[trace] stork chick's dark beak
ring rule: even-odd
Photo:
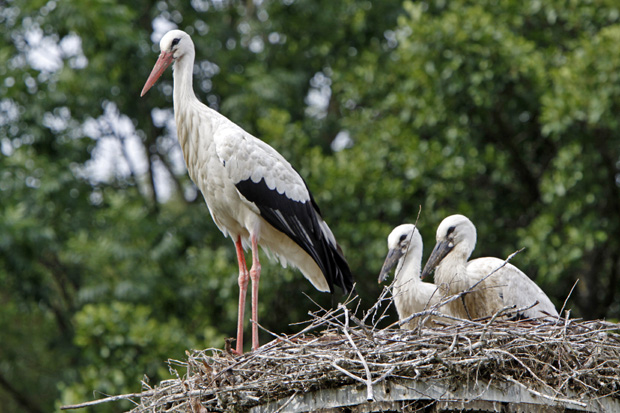
[[[151,72],[141,92],[140,97],[144,96],[149,89],[153,86],[166,69],[174,60],[173,52],[166,52],[162,51]]]
[[[436,243],[434,248],[425,265],[421,275],[421,279],[423,279],[431,273],[440,263],[445,257],[454,247],[453,241],[444,240]]]
[[[391,270],[397,263],[401,257],[402,257],[403,253],[401,249],[390,249],[385,260],[383,265],[378,279],[378,284],[386,280]]]

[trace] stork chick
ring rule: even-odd
[[[394,301],[400,320],[404,320],[411,315],[428,309],[439,302],[441,297],[435,284],[423,282],[420,277],[423,246],[422,238],[417,228],[412,224],[403,224],[395,228],[388,237],[388,253],[380,273],[378,281],[380,283],[387,279],[392,268],[396,265],[393,293]],[[401,325],[401,328],[414,329],[418,323],[415,319]]]
[[[451,294],[456,294],[466,290],[492,272],[498,270],[477,286],[473,292],[464,295],[462,300],[455,300],[446,305],[453,315],[463,318],[473,319],[491,316],[503,308],[510,306],[524,308],[539,302],[535,306],[516,315],[523,318],[559,317],[553,304],[544,292],[525,274],[515,266],[498,258],[488,257],[467,261],[474,250],[477,241],[476,228],[468,218],[462,215],[453,215],[443,219],[436,232],[436,244],[425,266],[421,278],[426,277],[435,269],[435,284],[447,286],[447,291]]]

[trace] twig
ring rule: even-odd
[[[285,403],[273,413],[277,413],[280,412],[288,405],[289,405],[294,398],[298,393],[298,391],[295,391]]]
[[[513,354],[504,350],[500,349],[490,349],[486,351],[493,352],[499,352],[505,354],[509,357],[516,361],[518,363],[530,373],[530,375],[543,385],[543,386],[548,388],[557,393],[557,391],[550,386],[537,375],[525,364],[517,357]]]
[[[587,404],[585,403],[574,400],[554,397],[552,396],[546,395],[535,390],[527,387],[513,378],[508,376],[504,376],[504,379],[515,384],[531,393],[535,395],[546,399],[555,402],[559,402],[572,404],[577,405],[583,407],[587,407]]]
[[[492,324],[499,315],[510,309],[514,309],[516,306],[512,305],[514,306],[511,306],[505,307],[498,311],[493,315],[489,321],[485,326],[482,332],[482,334],[480,338],[480,342],[485,342],[485,338],[488,331],[489,326]]]
[[[566,306],[567,302],[572,294],[573,291],[577,285],[579,281],[579,279],[577,279],[573,285],[566,298],[559,313],[558,313],[560,316],[561,317],[563,313]],[[568,318],[568,317],[569,316],[565,317]]]
[[[345,335],[356,352],[358,356],[364,367],[367,379],[366,381],[367,387],[367,401],[374,401],[374,395],[373,390],[372,379],[369,367],[365,360],[360,351],[351,337],[348,331],[349,329],[349,317],[348,310],[344,305],[342,307],[345,313],[345,325],[343,331]]]
[[[412,320],[413,318],[426,316],[428,315],[447,319],[466,324],[479,326],[481,327],[485,325],[471,320],[464,319],[450,315],[439,312],[434,309],[429,309],[421,312],[415,313],[403,319],[398,321],[391,324],[388,328],[397,325],[402,325]],[[449,297],[457,297],[455,295]],[[449,300],[448,302],[453,300]],[[435,306],[432,307],[435,308]]]
[[[111,396],[104,398],[78,404],[63,406],[60,407],[61,410],[67,410],[78,409],[92,406],[104,403],[117,401],[135,398],[149,397],[155,393],[154,391],[149,391],[147,392],[135,393],[113,396]]]

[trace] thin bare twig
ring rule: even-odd
[[[148,397],[155,393],[155,391],[147,391],[149,392],[135,393],[113,396],[109,396],[104,398],[82,403],[72,405],[62,406],[59,408],[62,410],[68,410],[79,409],[94,406],[99,404],[118,401],[136,398]]]
[[[351,337],[349,333],[349,318],[348,309],[344,306],[342,306],[345,316],[345,325],[343,331],[345,335],[356,352],[358,356],[364,367],[367,379],[366,378],[367,392],[367,401],[374,401],[374,396],[372,382],[372,377],[367,363],[360,351]]]

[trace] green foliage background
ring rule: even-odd
[[[380,291],[376,278],[386,251],[385,238],[395,224],[415,221],[421,205],[420,228],[429,254],[437,225],[447,214],[466,213],[478,227],[478,247],[474,254],[504,257],[525,246],[514,262],[547,291],[559,309],[578,278],[579,282],[567,304],[573,317],[618,319],[620,315],[620,7],[616,1],[447,1],[261,0],[236,1],[0,0],[0,377],[0,402],[4,411],[47,412],[60,405],[92,399],[93,391],[109,394],[138,391],[144,374],[154,382],[169,377],[165,359],[182,359],[186,348],[222,347],[224,338],[235,334],[237,289],[234,247],[215,227],[201,198],[179,164],[171,122],[171,72],[142,100],[138,95],[159,52],[152,31],[165,21],[192,34],[197,50],[194,88],[200,98],[279,150],[306,179],[351,264],[365,308],[372,304]],[[328,307],[331,297],[315,292],[297,271],[265,263],[261,283],[261,324],[273,332],[293,332],[315,307],[308,297]],[[116,172],[96,180],[87,168],[102,140],[116,142],[122,150]],[[146,166],[141,169],[124,162],[131,138],[138,137]],[[45,68],[33,57],[43,51],[56,63]],[[332,146],[336,137],[349,137],[344,148]],[[172,194],[163,195],[162,175]],[[96,411],[119,410],[117,405],[100,407]],[[318,93],[324,104],[314,103]]]

